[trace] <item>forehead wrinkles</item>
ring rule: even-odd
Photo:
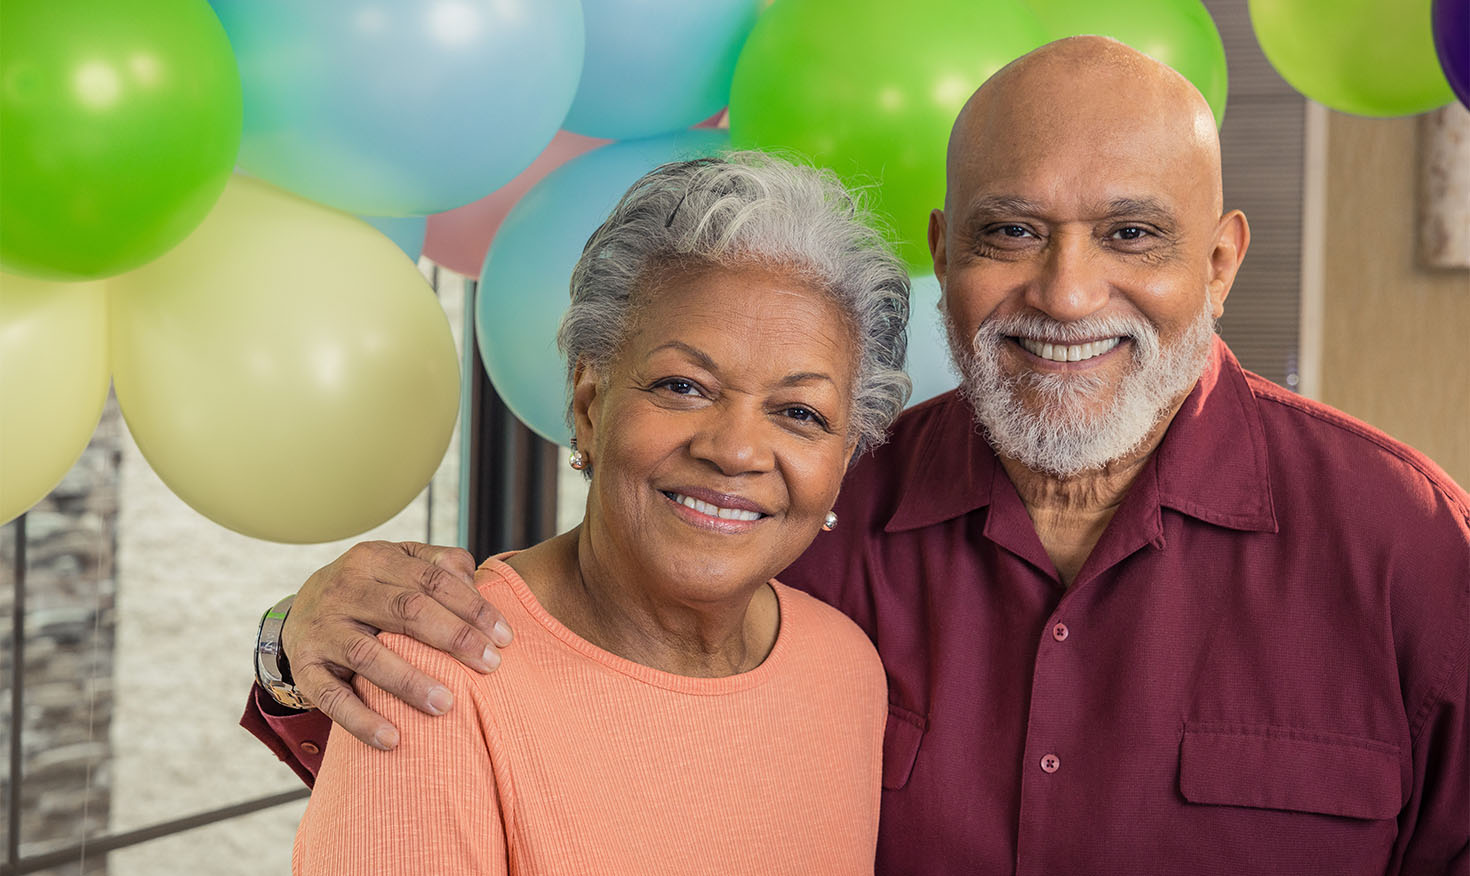
[[[1012,148],[987,149],[951,176],[946,205],[952,222],[961,222],[979,213],[996,212],[1033,215],[1039,218],[1097,220],[1130,213],[1135,218],[1171,219],[1176,222],[1195,220],[1214,223],[1223,208],[1219,178],[1191,154],[1180,150],[1156,150],[1145,141],[1108,143],[1079,137],[1077,143],[1033,142]]]
[[[799,370],[832,371],[827,355],[849,367],[856,367],[855,335],[840,307],[829,295],[799,279],[783,278],[755,268],[744,271],[726,271],[725,277],[738,281],[729,287],[689,289],[672,280],[656,291],[646,292],[640,318],[626,340],[639,350],[651,350],[670,340],[706,339],[707,353],[719,352],[712,364],[720,368],[774,366],[772,343],[789,347],[784,360],[807,360]],[[759,294],[768,300],[745,305],[740,281],[749,277],[759,283],[762,277],[774,282],[760,285]],[[704,275],[704,279],[720,275],[718,271]],[[696,283],[700,279],[686,275],[685,279]]]

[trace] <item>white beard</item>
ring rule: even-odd
[[[971,404],[977,422],[984,428],[995,451],[1036,471],[1065,479],[1129,456],[1147,440],[1153,430],[1199,379],[1208,363],[1215,326],[1209,301],[1173,347],[1162,348],[1156,327],[1141,317],[1118,317],[1061,323],[1036,314],[992,318],[981,324],[967,350],[962,346],[947,312],[944,316],[953,359],[962,374],[961,393]],[[1023,335],[1063,343],[1078,343],[1097,338],[1123,336],[1132,340],[1132,366],[1112,390],[1111,399],[1098,409],[1094,401],[1109,394],[1110,380],[1100,375],[1023,370],[1016,375],[1006,374],[1000,361],[1008,337]],[[1040,405],[1039,411],[1027,408],[1027,395]]]

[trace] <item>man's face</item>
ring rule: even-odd
[[[1180,127],[1178,118],[1152,118],[1113,100],[1054,114],[1044,94],[1033,100],[994,108],[975,121],[970,135],[951,159],[949,200],[930,228],[953,352],[978,416],[999,451],[1038,471],[1066,477],[1107,464],[1140,447],[1201,374],[1229,282],[1219,283],[1218,173],[1187,138],[1214,134]]]

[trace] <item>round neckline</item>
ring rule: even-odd
[[[564,625],[543,606],[521,576],[503,560],[518,552],[512,551],[490,557],[479,568],[493,573],[508,586],[528,615],[562,644],[602,666],[646,684],[681,693],[700,695],[722,695],[750,689],[762,684],[779,669],[789,648],[787,623],[791,606],[789,594],[783,592],[784,587],[774,580],[768,582],[778,602],[778,628],[776,640],[770,652],[758,666],[745,672],[721,677],[684,676],[668,672],[630,660],[591,643]]]

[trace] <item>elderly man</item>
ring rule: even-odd
[[[781,577],[845,610],[875,641],[890,677],[879,873],[1377,874],[1470,873],[1470,736],[1467,732],[1467,655],[1470,645],[1470,499],[1429,460],[1369,427],[1243,371],[1213,330],[1250,239],[1244,215],[1222,211],[1219,147],[1208,105],[1180,75],[1114,41],[1085,36],[1046,45],[994,75],[964,107],[949,142],[947,203],[932,216],[929,236],[961,389],[907,412],[888,445],[855,463],[836,511],[841,522]],[[299,685],[358,736],[390,748],[396,733],[359,704],[339,678],[357,670],[429,712],[448,709],[440,688],[392,661],[370,636],[376,628],[403,629],[489,670],[506,632],[463,583],[472,560],[450,549],[383,545],[358,547],[308,581],[286,631]],[[317,713],[265,718],[249,711],[245,721],[285,756],[304,762],[299,744],[326,735]]]

